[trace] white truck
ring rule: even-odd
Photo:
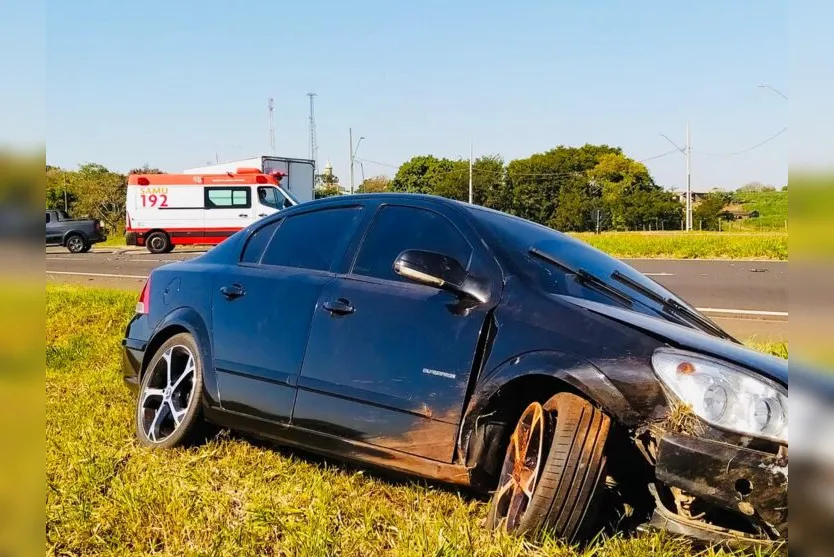
[[[310,159],[301,159],[271,156],[260,156],[251,158],[225,162],[183,170],[183,174],[221,174],[229,172],[234,173],[240,168],[256,168],[268,175],[279,172],[285,176],[280,183],[300,203],[314,200],[315,162]]]

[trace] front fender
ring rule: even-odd
[[[590,363],[575,356],[563,352],[548,350],[541,350],[524,353],[504,361],[487,374],[477,387],[467,408],[464,421],[471,416],[476,416],[502,387],[512,381],[527,375],[539,375],[553,377],[571,386],[610,415],[620,421],[627,424],[635,423],[639,418],[639,414],[631,406],[623,394],[600,370]]]
[[[218,407],[220,398],[217,378],[214,369],[214,364],[210,333],[203,319],[197,311],[189,307],[179,307],[166,314],[159,322],[153,331],[148,347],[154,347],[158,346],[167,339],[172,329],[184,329],[193,336],[197,344],[203,364],[203,392],[205,403],[212,407]],[[146,367],[155,352],[155,348],[146,351],[142,369]]]

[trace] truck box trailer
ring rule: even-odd
[[[271,156],[260,156],[251,158],[225,162],[183,170],[184,174],[210,174],[235,173],[240,168],[256,168],[268,175],[277,171],[285,175],[280,184],[299,202],[302,203],[314,200],[315,167],[315,161],[308,159],[301,159]]]

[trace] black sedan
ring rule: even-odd
[[[125,380],[137,391],[137,434],[141,444],[160,449],[191,442],[202,423],[209,422],[334,456],[492,493],[488,525],[526,534],[547,529],[568,540],[580,540],[594,533],[611,512],[625,512],[646,528],[658,527],[710,541],[731,540],[762,544],[779,543],[787,538],[787,362],[748,350],[693,307],[632,268],[566,235],[509,215],[440,198],[399,193],[338,197],[302,204],[255,223],[198,258],[157,268],[147,281],[124,339]]]

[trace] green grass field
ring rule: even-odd
[[[761,259],[788,260],[788,234],[781,232],[742,233],[720,232],[605,232],[599,235],[591,233],[572,233],[570,234],[616,257],[635,258],[727,259]],[[111,236],[105,242],[95,245],[99,248],[125,246],[124,236]]]
[[[598,235],[593,233],[572,233],[571,235],[588,243],[599,249],[616,257],[627,258],[669,258],[692,259],[755,259],[788,260],[788,234],[783,232],[739,233],[719,232],[607,232]]]
[[[749,212],[758,211],[759,217],[743,220],[735,221],[729,224],[729,231],[786,231],[786,222],[788,218],[788,191],[776,191],[774,192],[734,192],[733,197],[733,203],[741,204],[744,210]]]
[[[135,303],[135,294],[67,286],[48,286],[46,292],[46,551],[50,555],[320,555],[469,556],[473,555],[634,556],[678,556],[695,554],[688,541],[661,534],[645,534],[633,538],[613,537],[579,551],[547,538],[533,542],[484,530],[485,503],[463,494],[421,482],[387,479],[363,469],[258,443],[222,432],[202,447],[159,452],[138,447],[133,434],[133,397],[120,381],[120,340]],[[699,554],[726,554],[714,547]]]

